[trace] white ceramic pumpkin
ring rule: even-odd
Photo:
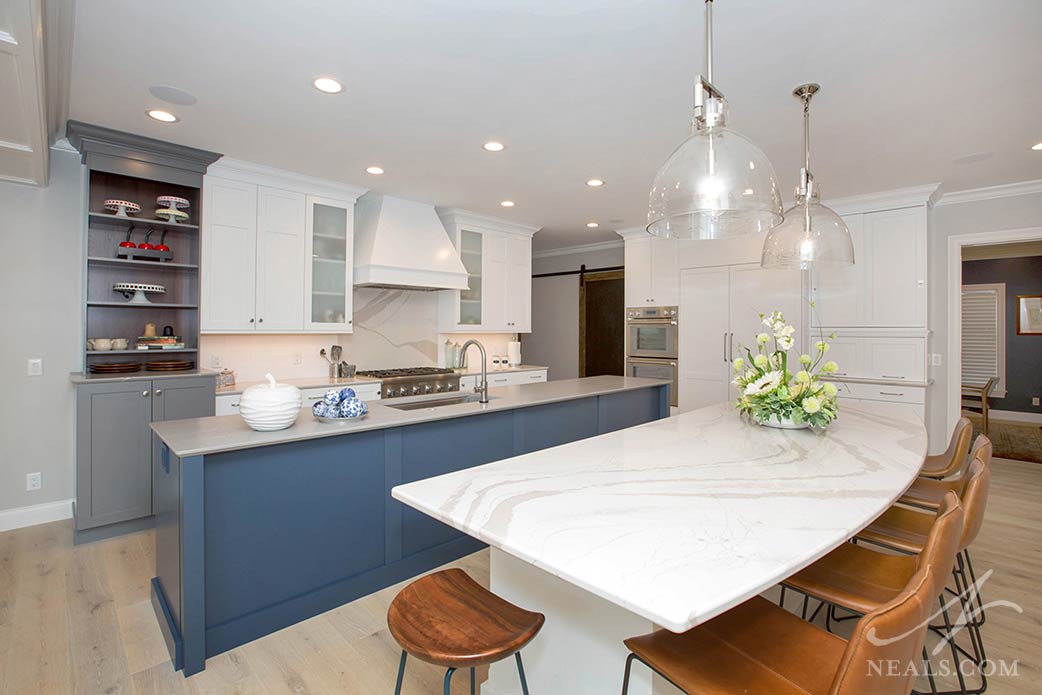
[[[245,389],[241,395],[239,410],[241,416],[250,427],[258,431],[276,431],[290,427],[300,414],[302,405],[302,394],[296,386],[278,383],[270,373],[265,376],[269,383],[251,386]]]

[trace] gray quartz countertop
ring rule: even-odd
[[[152,423],[152,428],[177,457],[197,456],[272,445],[475,415],[664,385],[671,382],[663,380],[616,376],[599,376],[586,378],[545,382],[489,389],[490,403],[470,403],[406,411],[394,409],[375,401],[369,402],[369,413],[366,418],[326,424],[313,418],[307,408],[303,409],[295,424],[284,430],[273,432],[258,432],[251,429],[239,415],[232,415],[158,422]]]
[[[203,369],[196,369],[187,371],[173,372],[158,372],[142,371],[125,374],[114,375],[92,374],[86,374],[82,372],[75,372],[70,374],[70,381],[75,384],[102,383],[128,382],[135,381],[148,381],[194,377],[216,377],[216,372]]]

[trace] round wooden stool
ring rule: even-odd
[[[475,693],[475,667],[490,664],[515,655],[523,693],[529,695],[520,650],[536,636],[545,621],[544,614],[524,610],[486,590],[460,569],[449,569],[425,576],[409,585],[394,598],[388,610],[388,624],[391,634],[403,648],[394,695],[400,695],[407,656],[411,655],[423,661],[448,668],[444,680],[444,694],[449,695],[452,675],[459,668],[470,668],[471,694]]]

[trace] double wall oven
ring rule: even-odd
[[[665,379],[671,381],[670,397],[671,405],[676,407],[678,403],[678,311],[676,306],[668,307],[640,307],[627,309],[626,372],[627,376]]]

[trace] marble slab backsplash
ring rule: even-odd
[[[444,362],[442,346],[447,337],[461,344],[470,337],[477,338],[485,345],[490,359],[493,354],[506,354],[506,343],[512,336],[499,334],[477,335],[438,335],[438,292],[357,288],[354,292],[353,334],[212,334],[200,336],[200,365],[210,369],[233,369],[239,382],[261,380],[268,371],[278,378],[289,378],[322,376],[328,374],[328,364],[319,354],[319,350],[337,343],[343,347],[343,359],[364,369],[424,366],[442,366]],[[476,350],[470,364],[478,365]]]

